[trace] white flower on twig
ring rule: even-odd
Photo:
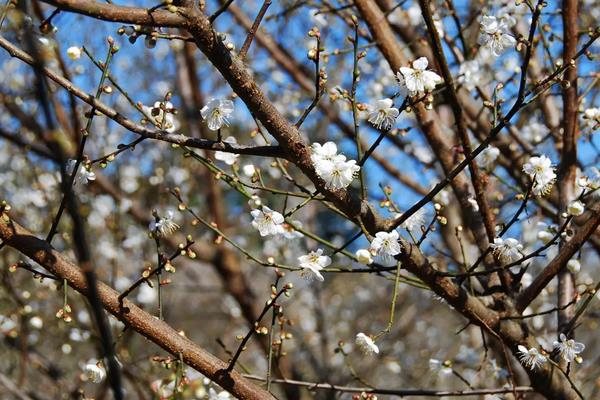
[[[176,231],[180,226],[173,221],[174,216],[173,212],[169,210],[166,216],[162,217],[156,215],[155,218],[149,225],[150,232],[154,233],[161,237],[165,237],[171,234]]]
[[[427,70],[428,62],[427,57],[420,57],[420,58],[412,62],[412,68],[408,67],[401,67],[396,76],[403,87],[404,85],[412,96],[432,91],[436,85],[442,82],[443,80],[439,75],[432,71]]]
[[[567,339],[565,334],[561,333],[559,337],[560,341],[554,341],[553,345],[554,349],[558,352],[563,359],[568,362],[572,362],[576,357],[579,354],[585,349],[585,345],[572,339]]]
[[[356,335],[355,342],[358,347],[367,355],[374,354],[379,354],[379,349],[372,338],[361,332]]]
[[[516,44],[516,40],[510,33],[510,20],[506,18],[501,18],[499,19],[493,16],[483,16],[480,24],[481,34],[478,41],[480,45],[482,45],[489,49],[494,56],[499,56],[506,48],[514,46]]]
[[[522,345],[518,345],[518,353],[519,359],[523,365],[533,370],[539,367],[543,364],[547,362],[547,358],[539,352],[537,348],[532,348],[528,349]]]
[[[399,233],[395,230],[389,232],[377,232],[371,244],[370,248],[373,253],[380,256],[387,257],[393,257],[401,252],[401,246],[399,242]]]
[[[219,129],[224,125],[229,125],[228,119],[234,110],[234,103],[230,100],[216,99],[212,99],[200,110],[202,118],[206,120],[208,125],[209,129],[215,131]]]
[[[228,165],[233,165],[239,156],[239,154],[228,152],[216,151],[215,154],[215,159],[218,160],[225,162]],[[231,136],[223,140],[223,142],[231,144],[237,144],[237,141],[235,137]]]
[[[501,239],[503,238],[495,238],[494,242],[491,246],[494,252],[498,257],[501,261],[509,263],[514,261],[520,258],[521,254],[520,252],[523,248],[522,244],[519,243],[519,241],[513,238]]]
[[[259,231],[261,236],[276,235],[282,233],[284,228],[283,227],[284,219],[283,215],[276,211],[272,210],[266,206],[262,206],[262,210],[256,209],[251,211],[251,215],[253,216],[252,226]]]
[[[393,99],[386,98],[381,100],[377,100],[374,106],[370,106],[370,111],[368,121],[372,124],[378,129],[382,129],[386,130],[391,128],[394,124],[399,114],[399,110],[393,106]]]

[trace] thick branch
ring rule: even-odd
[[[124,308],[120,307],[117,292],[102,282],[98,282],[97,288],[100,299],[104,308],[122,322],[176,357],[181,356],[185,363],[203,374],[240,399],[254,399],[259,400],[274,399],[269,393],[257,387],[234,371],[226,373],[227,364],[225,363],[180,334],[167,324],[144,311],[128,300],[123,301]],[[0,239],[9,246],[28,256],[54,275],[67,280],[68,284],[79,292],[87,296],[88,290],[86,279],[80,268],[70,262],[50,245],[37,237],[4,214],[0,218]]]

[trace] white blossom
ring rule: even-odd
[[[523,167],[523,171],[534,181],[533,190],[532,190],[535,195],[540,196],[547,194],[551,191],[553,185],[556,178],[556,175],[550,159],[544,155],[538,157],[536,156],[530,158],[528,162]]]
[[[558,352],[563,359],[568,362],[572,362],[576,357],[579,354],[584,351],[585,345],[572,339],[567,339],[565,334],[561,333],[559,336],[560,341],[554,341],[553,345],[554,349]]]
[[[99,363],[89,363],[85,366],[84,370],[87,377],[91,382],[95,383],[99,383],[105,378],[106,374],[105,369],[102,367],[97,364]]]
[[[330,162],[324,162],[317,168],[317,172],[321,178],[325,181],[327,187],[334,190],[343,189],[350,185],[354,178],[354,174],[360,170],[360,166],[356,165],[356,160],[346,160],[344,156],[340,155]]]
[[[173,212],[169,210],[166,216],[162,217],[157,217],[149,224],[149,228],[150,232],[154,233],[161,237],[164,237],[169,235],[176,231],[180,226],[173,221],[174,216]]]
[[[94,172],[90,170],[88,166],[87,166],[82,163],[80,163],[77,173],[75,177],[74,184],[80,183],[81,184],[86,184],[96,179],[96,176]],[[73,171],[77,163],[77,160],[69,159],[66,166],[66,172],[69,176],[73,174]]]
[[[311,160],[315,165],[322,161],[332,161],[337,155],[337,145],[333,142],[327,142],[322,145],[319,143],[313,143],[311,146]]]
[[[499,155],[500,152],[498,148],[492,146],[488,146],[478,155],[476,159],[478,164],[481,168],[490,169]]]
[[[404,85],[411,95],[423,94],[426,92],[431,92],[437,84],[441,83],[443,80],[439,75],[432,71],[427,70],[428,62],[427,57],[422,57],[412,62],[412,68],[406,67],[401,67],[397,75],[399,81]]]
[[[216,151],[214,156],[216,160],[222,161],[226,163],[228,165],[233,165],[239,156],[239,154],[228,152]],[[223,142],[235,145],[237,142],[236,138],[232,136],[229,136],[223,140]]]
[[[600,108],[594,107],[596,108],[591,108],[585,109],[583,114],[584,124],[593,131],[597,130],[600,126]]]
[[[521,258],[520,252],[523,248],[522,244],[519,243],[519,241],[513,238],[501,239],[503,238],[495,238],[494,242],[491,246],[495,254],[499,257],[501,261],[508,263],[512,262]]]
[[[453,373],[453,372],[450,361],[442,361],[437,359],[431,358],[429,360],[429,367],[430,371],[437,375],[446,376],[447,376]]]
[[[68,48],[66,52],[68,57],[73,60],[76,60],[80,58],[82,53],[81,48],[76,46],[72,46]]]
[[[377,100],[374,106],[370,106],[370,113],[368,119],[368,121],[374,125],[378,129],[382,129],[386,130],[391,128],[394,125],[399,114],[399,110],[393,106],[393,99],[386,98],[381,100]]]
[[[276,211],[271,210],[269,207],[263,205],[261,210],[256,209],[251,211],[251,215],[253,216],[252,226],[259,231],[261,236],[276,235],[282,233],[284,228],[283,227],[284,219],[283,215]]]
[[[522,137],[528,141],[535,143],[539,143],[548,135],[549,131],[548,127],[544,124],[538,121],[534,121],[522,127],[520,131]]]
[[[579,216],[583,214],[585,210],[585,204],[578,200],[575,200],[569,204],[567,210],[569,215],[574,216]]]
[[[231,100],[215,99],[210,99],[208,103],[200,110],[202,118],[206,120],[208,125],[209,129],[215,131],[219,129],[224,125],[229,125],[228,119],[234,110],[234,105]]]
[[[372,241],[370,247],[371,250],[374,254],[385,257],[393,257],[401,252],[401,247],[399,241],[399,233],[395,230],[389,232],[377,232],[374,239]]]
[[[142,107],[146,116],[144,121],[152,123],[158,129],[171,133],[175,132],[177,128],[177,123],[174,117],[174,107],[172,103],[168,101],[164,102],[155,102],[152,107],[146,106]]]
[[[374,354],[379,354],[379,349],[371,337],[361,332],[356,335],[355,342],[358,347],[367,355]]]
[[[539,352],[537,348],[532,348],[528,349],[522,345],[518,345],[518,349],[519,357],[521,363],[532,370],[538,367],[547,362],[547,358]]]
[[[367,249],[360,249],[355,252],[355,256],[356,256],[358,262],[362,264],[369,265],[373,263],[373,260],[371,252]]]
[[[493,16],[483,16],[480,24],[481,34],[479,37],[479,44],[484,46],[490,50],[494,56],[499,56],[506,48],[514,46],[516,44],[516,40],[510,33],[509,19],[503,18],[499,19]]]
[[[317,249],[317,251],[312,251],[306,255],[298,257],[299,265],[303,270],[301,275],[308,280],[312,280],[316,279],[320,281],[325,280],[320,271],[324,268],[331,264],[331,259],[329,256],[323,255],[323,249]]]

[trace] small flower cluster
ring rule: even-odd
[[[505,17],[498,18],[493,16],[483,16],[480,25],[481,34],[478,40],[479,44],[490,50],[493,55],[497,57],[501,55],[506,48],[515,46],[516,40],[510,33],[510,27],[515,23],[513,19]]]
[[[329,256],[323,255],[323,249],[317,249],[316,251],[312,251],[306,255],[298,257],[298,260],[301,268],[303,269],[301,274],[306,280],[310,281],[317,280],[323,282],[324,278],[320,272],[324,268],[331,264],[331,259]]]
[[[547,195],[551,190],[554,184],[556,178],[556,174],[554,171],[551,160],[545,155],[538,156],[540,157],[535,156],[530,158],[528,162],[523,167],[523,171],[532,179],[533,183],[532,192],[537,196]]]
[[[314,143],[311,147],[311,159],[317,173],[325,182],[327,188],[335,190],[343,189],[350,185],[354,178],[354,174],[360,170],[360,166],[356,165],[356,160],[347,160],[345,156],[337,153],[337,145],[332,142],[328,142],[322,145],[318,143]]]

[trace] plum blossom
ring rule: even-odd
[[[306,279],[310,281],[315,280],[324,281],[324,278],[320,272],[324,268],[331,264],[331,259],[329,256],[323,255],[323,249],[317,249],[317,251],[312,251],[306,255],[298,257],[298,259],[300,266],[303,270],[301,275]]]
[[[519,359],[523,365],[533,370],[539,367],[543,364],[547,362],[547,358],[539,352],[537,348],[532,348],[528,349],[522,345],[518,345],[518,353]]]
[[[593,108],[589,108],[584,111],[583,116],[585,126],[591,129],[592,132],[596,130],[600,127],[600,108],[597,107]]]
[[[251,214],[253,218],[252,225],[254,228],[258,230],[261,236],[277,235],[283,232],[283,227],[284,219],[283,215],[276,211],[272,210],[268,207],[263,205],[261,210],[256,209],[251,211]]]
[[[567,339],[565,334],[561,333],[559,336],[560,341],[554,341],[553,345],[554,349],[558,352],[563,359],[568,362],[572,362],[577,356],[579,354],[585,349],[585,345],[572,339]]]
[[[95,383],[99,383],[106,377],[106,372],[104,368],[97,363],[91,362],[84,367],[85,374],[89,381]]]
[[[509,263],[514,261],[520,258],[521,256],[520,252],[523,248],[522,244],[519,243],[519,241],[513,238],[501,239],[503,238],[495,238],[494,242],[491,246],[495,254],[499,257],[501,261]]]
[[[412,62],[412,68],[402,66],[397,74],[397,77],[402,86],[405,86],[411,96],[433,91],[436,85],[442,82],[443,80],[439,75],[432,71],[427,70],[428,62],[427,57],[422,57]]]
[[[520,132],[522,137],[527,140],[534,143],[539,143],[548,135],[550,131],[546,125],[538,121],[534,121],[522,127]]]
[[[579,200],[575,200],[568,205],[567,211],[569,215],[574,216],[579,216],[583,214],[585,210],[585,204]]]
[[[371,252],[367,249],[360,249],[356,251],[355,255],[357,259],[358,262],[362,264],[369,265],[373,263],[373,260]]]
[[[326,187],[334,190],[346,188],[354,180],[354,174],[360,170],[360,166],[356,165],[356,160],[346,160],[345,156],[341,154],[337,154],[337,146],[332,142],[328,142],[322,145],[318,143],[314,143],[311,147],[311,160],[318,175],[325,181]]]
[[[228,152],[216,151],[214,156],[216,160],[222,161],[228,165],[233,165],[239,156],[239,154],[232,153]],[[235,145],[237,142],[236,138],[232,136],[229,136],[223,140],[223,142]]]
[[[498,148],[491,146],[487,146],[477,157],[477,161],[478,165],[482,168],[489,169],[492,167],[500,152]]]
[[[68,57],[73,60],[76,60],[80,58],[82,53],[81,48],[77,46],[72,46],[68,48],[66,52]]]
[[[356,335],[355,341],[356,345],[360,348],[363,353],[367,355],[374,354],[379,354],[379,349],[372,338],[361,332]]]
[[[220,129],[224,125],[229,125],[228,119],[234,110],[234,105],[231,100],[223,99],[210,99],[208,103],[200,110],[202,118],[206,120],[208,125],[209,129],[215,131]]]
[[[174,215],[170,209],[165,217],[161,217],[157,215],[153,221],[149,225],[149,231],[161,237],[165,237],[171,234],[176,231],[180,226],[173,221]]]
[[[152,107],[147,106],[143,106],[145,117],[143,122],[149,122],[159,129],[171,133],[175,132],[177,128],[177,123],[174,117],[174,107],[172,103],[168,101],[164,102],[155,102]]]
[[[426,209],[420,208],[402,223],[401,227],[409,231],[413,231],[419,228],[425,224]],[[400,218],[403,214],[397,214],[396,219]]]
[[[401,247],[399,241],[399,233],[395,230],[389,232],[377,232],[374,239],[372,241],[370,247],[371,250],[374,254],[385,257],[393,257],[401,252]]]
[[[394,124],[399,114],[399,110],[393,106],[393,100],[388,98],[376,101],[375,105],[370,106],[370,112],[369,116],[368,121],[372,124],[378,129],[382,129],[386,130],[391,128]]]
[[[503,17],[499,19],[493,16],[488,16],[484,15],[480,23],[481,34],[478,40],[479,44],[489,49],[494,56],[499,56],[506,48],[514,46],[516,44],[516,40],[509,32],[511,19]]]
[[[85,185],[92,181],[96,180],[96,176],[94,172],[89,169],[89,166],[80,163],[77,173],[75,177],[74,184],[80,183]],[[66,172],[68,175],[72,175],[75,168],[77,164],[77,160],[69,159],[66,166]]]
[[[581,265],[579,260],[575,259],[572,259],[568,261],[566,266],[569,271],[574,274],[578,273],[581,269]]]
[[[534,182],[533,189],[533,193],[538,196],[542,196],[550,192],[556,178],[556,175],[550,159],[544,155],[537,157],[531,157],[528,162],[523,166],[523,170]]]

